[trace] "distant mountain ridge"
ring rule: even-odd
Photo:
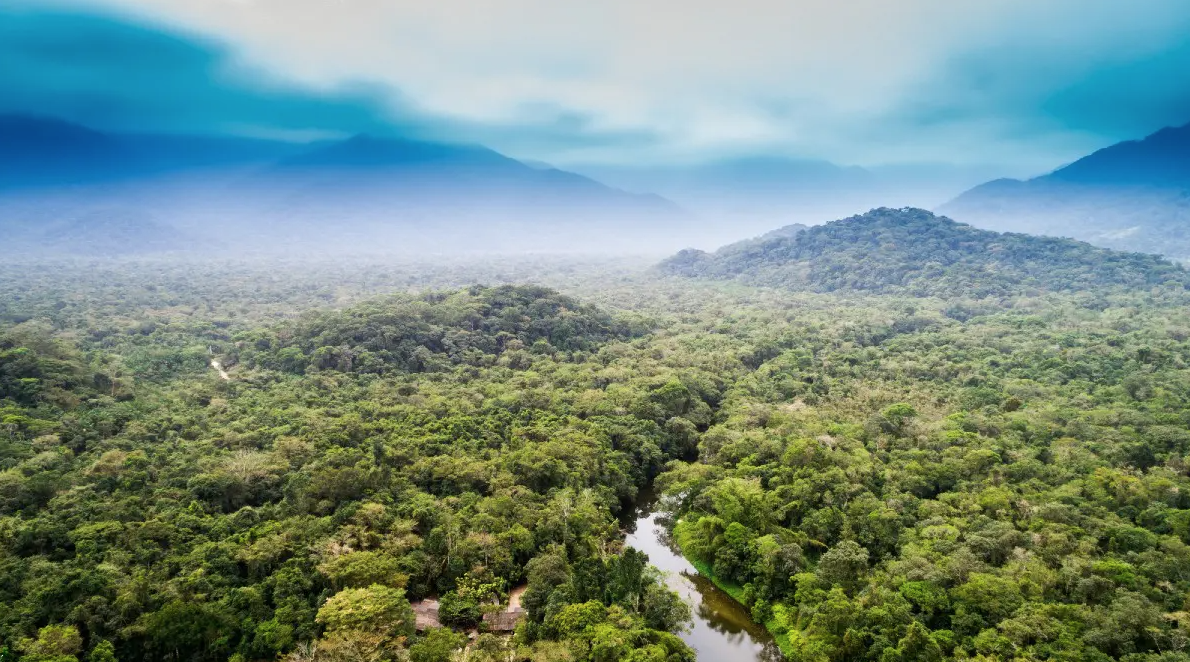
[[[67,253],[89,256],[121,256],[154,253],[186,251],[199,247],[202,243],[138,210],[106,209],[97,209],[45,233],[41,237],[48,245]]]
[[[1126,141],[1104,148],[1055,171],[1042,179],[1072,183],[1120,186],[1153,186],[1190,187],[1190,123],[1183,126],[1164,128],[1140,140]]]
[[[711,253],[685,249],[657,266],[662,272],[683,277],[740,281],[749,284],[819,292],[848,290],[926,296],[1004,296],[1025,291],[1079,291],[1099,287],[1147,288],[1169,282],[1180,288],[1190,283],[1186,270],[1156,256],[1112,251],[1074,240],[981,230],[917,208],[881,209],[806,229],[793,228],[780,234],[730,245]]]
[[[975,187],[939,208],[941,212],[984,227],[1073,237],[1106,247],[1162,254],[1180,260],[1190,259],[1190,124],[1162,129],[1143,139],[1118,143],[1100,150],[1044,176],[1025,181],[1000,179]]]
[[[496,189],[500,192],[560,197],[590,203],[637,205],[678,213],[680,209],[671,202],[652,194],[632,194],[608,186],[584,176],[550,167],[532,166],[485,147],[473,145],[460,145],[364,135],[358,135],[347,140],[320,147],[280,160],[262,176],[269,178],[307,178],[326,183],[355,187],[375,185],[375,179],[381,179],[389,190],[413,189],[420,194],[465,185],[473,194]]]
[[[57,229],[96,210],[139,210],[162,225],[183,232],[228,235],[230,249],[345,251],[354,246],[377,251],[563,249],[574,244],[589,248],[570,238],[596,222],[609,226],[591,235],[604,242],[646,245],[630,234],[676,237],[689,215],[661,196],[623,192],[581,175],[541,165],[528,165],[486,147],[361,134],[344,140],[302,144],[223,136],[124,134],[102,132],[50,118],[0,115],[0,239],[46,249],[37,242],[68,243]]]
[[[574,167],[580,172],[629,191],[653,191],[698,214],[712,218],[733,229],[716,237],[721,244],[743,234],[759,234],[769,228],[793,222],[815,225],[825,218],[840,218],[865,209],[880,207],[930,207],[945,203],[959,193],[1003,171],[999,167],[921,162],[867,166],[842,165],[825,160],[775,155],[721,158],[691,165],[591,165]]]
[[[196,169],[275,160],[296,152],[302,146],[288,143],[226,136],[171,134],[135,134],[103,132],[54,118],[28,115],[0,115],[0,193],[18,191],[23,188],[104,183]]]
[[[771,227],[772,223],[783,219],[820,218],[826,210],[853,209],[850,201],[857,197],[868,197],[876,181],[874,175],[860,167],[842,166],[823,160],[787,158],[774,156],[755,156],[719,160],[686,167],[594,167],[584,170],[596,178],[631,191],[654,191],[685,206],[712,217],[750,228]]]

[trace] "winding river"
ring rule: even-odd
[[[666,573],[669,586],[679,593],[692,607],[693,625],[681,638],[695,650],[700,661],[747,662],[751,661],[774,662],[784,659],[771,635],[751,618],[749,611],[703,576],[677,551],[660,519],[665,514],[656,512],[656,497],[650,490],[642,493],[632,517],[625,522],[627,544],[647,554],[650,562]]]

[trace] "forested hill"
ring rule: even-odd
[[[92,335],[88,353],[35,320],[0,330],[0,661],[171,660],[182,662],[449,660],[468,638],[445,628],[417,636],[410,601],[436,595],[440,622],[463,630],[481,627],[483,611],[508,600],[512,587],[528,584],[520,603],[531,614],[518,631],[519,660],[580,660],[565,652],[599,647],[603,659],[693,662],[694,654],[674,633],[690,612],[637,551],[620,549],[616,514],[669,461],[692,455],[696,430],[710,424],[715,375],[667,367],[637,344],[632,323],[538,286],[469,289],[389,298],[268,327],[160,329],[129,333],[157,351],[200,344],[228,361],[232,379],[196,376],[183,361],[146,373],[124,341]],[[507,660],[511,641],[484,632],[471,661]]]
[[[359,373],[408,373],[437,371],[464,363],[489,362],[504,354],[530,351],[540,353],[589,351],[608,341],[625,339],[644,332],[596,308],[576,301],[547,288],[532,286],[475,287],[457,292],[427,294],[413,298],[393,297],[363,304],[341,312],[311,313],[286,328],[254,331],[250,342],[240,342],[229,358],[231,365],[243,361],[252,366],[301,373],[309,369]],[[517,361],[515,353],[507,359]]]
[[[1026,291],[1070,292],[1096,288],[1147,288],[1169,282],[1183,288],[1190,280],[1185,269],[1156,256],[1107,250],[1074,240],[981,230],[920,209],[881,209],[781,236],[732,244],[712,254],[696,250],[685,250],[658,265],[664,273],[694,278],[739,280],[751,284],[823,292],[849,290],[929,296],[994,296]]]

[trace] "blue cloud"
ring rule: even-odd
[[[1186,77],[1190,74],[1190,39],[1185,39],[1158,53],[1146,58],[1114,63],[1099,67],[1053,93],[1042,105],[1043,111],[1055,120],[1073,128],[1122,139],[1140,137],[1159,127],[1190,123],[1190,86]]]
[[[449,102],[427,99],[460,115],[430,112],[392,86],[361,81],[324,92],[299,87],[283,78],[293,52],[303,53],[305,33],[290,34],[288,45],[273,52],[269,71],[246,69],[238,48],[252,52],[252,39],[227,28],[230,18],[205,22],[212,34],[229,35],[227,42],[99,9],[115,1],[0,0],[0,111],[45,114],[107,129],[233,133],[299,139],[367,132],[485,144],[509,154],[571,165],[587,158],[628,164],[647,159],[689,161],[761,153],[870,164],[920,161],[1016,164],[1021,169],[1048,168],[1120,139],[1140,137],[1162,126],[1190,122],[1190,87],[1183,84],[1190,57],[1190,4],[1173,0],[1149,0],[1144,7],[1100,7],[1100,21],[1006,22],[988,26],[960,25],[972,38],[928,47],[936,54],[891,87],[874,86],[868,101],[864,76],[842,76],[833,88],[810,76],[803,85],[795,66],[779,71],[743,56],[723,66],[741,68],[740,84],[723,86],[722,81],[685,64],[692,41],[677,43],[667,57],[683,67],[658,66],[641,80],[675,82],[673,99],[651,97],[633,72],[602,79],[601,59],[637,61],[657,54],[608,37],[600,48],[558,47],[556,55],[517,59],[482,50],[471,33],[425,40],[425,62],[392,58],[392,68],[417,66],[424,78],[439,70],[424,70],[457,57],[469,66],[441,67],[440,87],[451,90]],[[520,74],[559,81],[558,95],[546,84],[488,109],[481,93],[468,108],[467,80],[497,85],[506,77],[513,92]],[[880,70],[866,50],[851,55],[841,48],[842,38],[824,34],[821,52],[843,72]],[[537,28],[518,38],[515,16],[508,25],[481,26],[484,31],[510,35],[508,43],[533,43]],[[925,19],[925,2],[906,2],[906,12]],[[174,25],[197,25],[201,22],[180,11]],[[566,94],[591,82],[598,94]],[[907,41],[895,45],[907,52],[926,47]],[[330,70],[345,78],[356,70],[349,65]],[[732,124],[759,127],[752,138]],[[294,12],[320,3],[293,1]],[[388,63],[380,46],[373,62]],[[253,14],[259,20],[273,18],[263,9]],[[1055,1],[1054,5],[1082,6],[1074,0]],[[764,51],[779,57],[783,45]]]
[[[1185,4],[1164,34],[1153,35],[1140,49],[1135,36],[1124,30],[1112,40],[1071,39],[1053,40],[1022,30],[1029,38],[1013,35],[1017,39],[954,53],[934,70],[923,72],[920,82],[889,107],[889,112],[869,130],[885,136],[892,132],[968,143],[988,153],[1001,145],[1019,151],[1071,159],[1120,140],[1140,138],[1165,126],[1179,126],[1190,122],[1190,88],[1185,82],[1190,63],[1190,5]]]
[[[405,121],[416,125],[416,115],[410,110],[403,119],[393,91],[354,86],[326,96],[294,88],[237,69],[231,53],[223,45],[196,36],[175,33],[105,15],[58,10],[0,8],[0,112],[20,112],[51,115],[97,127],[120,130],[191,131],[222,133],[255,126],[262,131],[324,131],[349,133],[390,130]]]
[[[298,141],[366,133],[459,142],[482,143],[514,155],[553,154],[571,149],[639,147],[657,142],[657,136],[646,131],[601,131],[591,115],[550,104],[528,107],[513,121],[481,123],[426,113],[391,87],[360,82],[341,86],[332,94],[315,93],[242,66],[231,47],[203,36],[172,30],[110,14],[67,8],[47,9],[18,4],[0,10],[0,112],[47,115],[106,130],[236,134]]]

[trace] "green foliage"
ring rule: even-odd
[[[677,637],[690,613],[636,551],[621,548],[618,516],[653,478],[675,512],[674,538],[787,641],[788,657],[822,660],[992,659],[1171,661],[1186,651],[1190,555],[1190,334],[1176,269],[1092,252],[1069,264],[1066,243],[1051,248],[1065,275],[1034,270],[1033,248],[1002,237],[996,284],[958,258],[939,276],[929,268],[885,291],[995,293],[1003,298],[909,298],[792,292],[634,275],[612,280],[553,274],[576,299],[535,287],[487,287],[365,300],[369,294],[404,290],[415,282],[370,266],[358,268],[381,285],[371,289],[341,272],[264,274],[129,264],[100,282],[80,267],[0,269],[3,319],[0,418],[0,642],[1,655],[136,660],[336,660],[443,659],[459,642],[448,630],[414,635],[409,603],[434,594],[472,623],[524,583],[526,617],[512,638],[490,635],[472,645],[469,659],[584,660],[688,660],[693,654]],[[815,283],[878,282],[903,230],[887,218],[871,260]],[[232,374],[225,381],[205,364],[212,352]],[[1102,266],[1104,279],[1060,288]],[[79,637],[43,637],[48,626]]]
[[[476,366],[490,365],[500,359],[511,367],[528,367],[537,355],[552,355],[558,352],[589,351],[610,340],[627,338],[640,331],[597,309],[543,288],[506,286],[495,288],[474,287],[455,293],[392,298],[333,313],[311,313],[287,328],[243,334],[232,360],[251,366],[260,366],[288,372],[331,371],[373,374],[444,371],[461,364]]]
[[[88,662],[118,662],[117,659],[114,646],[110,641],[102,640],[93,648],[88,656]]]
[[[454,659],[456,651],[460,650],[467,642],[466,636],[455,632],[447,628],[431,628],[425,632],[423,636],[410,646],[409,651],[410,662],[450,662]]]
[[[442,595],[440,599],[439,616],[442,623],[453,627],[464,628],[471,628],[477,626],[481,621],[483,614],[479,601],[472,597],[460,594],[452,591]]]
[[[402,590],[380,585],[373,585],[367,588],[345,589],[335,594],[319,608],[316,620],[329,634],[344,630],[353,630],[381,634],[387,637],[407,637],[412,635],[414,622],[412,609]]]
[[[19,658],[19,662],[77,662],[77,655],[82,647],[82,639],[77,628],[71,625],[50,625],[40,629],[35,640],[27,639],[20,643],[20,647],[24,654]]]
[[[1185,270],[1154,255],[1110,251],[1073,240],[980,230],[922,210],[880,208],[861,215],[806,229],[795,234],[745,242],[720,249],[714,255],[688,249],[660,264],[662,272],[686,277],[739,280],[752,284],[821,292],[848,290],[919,296],[1008,296],[1017,291],[1071,292],[1100,288],[1144,288],[1169,283],[1181,290],[1189,282]]]
[[[743,587],[757,617],[772,616],[770,628],[789,637],[789,656],[808,659],[957,659],[979,655],[994,659],[1151,659],[1184,641],[1183,609],[1190,585],[1179,567],[1190,559],[1183,528],[1190,440],[1166,427],[1189,423],[1188,336],[1168,332],[1178,306],[1138,306],[1134,298],[1118,298],[1118,308],[1088,309],[1077,300],[1047,299],[1044,316],[1011,308],[900,335],[862,334],[862,342],[838,340],[857,322],[809,327],[798,337],[813,361],[780,352],[741,379],[720,404],[717,423],[700,437],[700,465],[678,465],[659,478],[680,509],[675,535],[687,553]],[[833,385],[823,394],[781,386],[792,373]],[[723,495],[738,493],[744,483],[757,486],[747,509]],[[1128,387],[1140,377],[1152,392],[1139,400]],[[920,301],[899,314],[928,315],[931,303]],[[901,300],[865,299],[866,305],[902,307]]]

